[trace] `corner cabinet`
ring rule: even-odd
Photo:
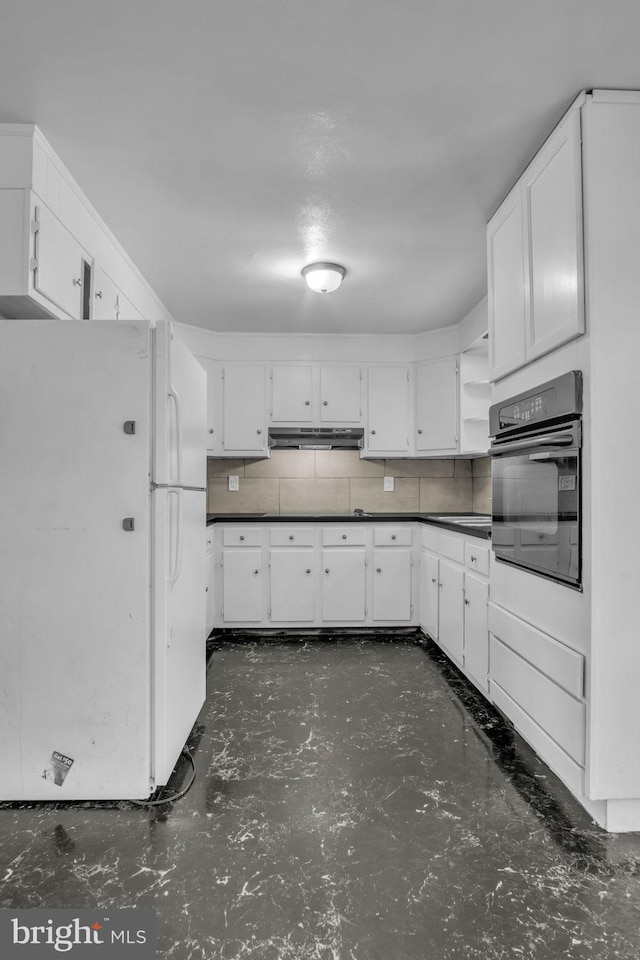
[[[583,249],[582,240],[581,108],[586,98],[581,95],[547,141],[489,222],[487,232],[488,291],[490,346],[490,377],[495,381],[584,333]]]

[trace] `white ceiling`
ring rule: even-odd
[[[579,90],[592,87],[640,88],[640,2],[634,0],[219,0],[6,0],[0,13],[0,122],[36,123],[177,320],[223,331],[402,333],[425,331],[458,322],[486,292],[484,223]],[[299,275],[303,265],[317,259],[337,260],[349,270],[342,287],[335,294],[311,294]]]

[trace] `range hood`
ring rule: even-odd
[[[317,449],[361,449],[363,445],[364,432],[363,428],[354,428],[304,427],[288,428],[270,428],[268,440],[270,448]]]

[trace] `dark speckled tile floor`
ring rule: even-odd
[[[184,799],[151,810],[124,804],[0,805],[0,905],[7,907],[145,906],[157,911],[160,957],[194,960],[456,960],[463,958],[540,960],[640,958],[640,836],[610,837],[594,826],[548,771],[431,645],[369,639],[278,643],[225,642],[212,648],[208,696],[192,740],[199,778]],[[171,786],[178,787],[189,766],[184,759]]]

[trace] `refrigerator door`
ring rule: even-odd
[[[0,685],[0,800],[79,800],[147,797],[150,789],[150,503],[148,479],[150,445],[151,337],[148,323],[0,320],[0,674],[6,681]]]
[[[156,484],[204,489],[206,485],[206,435],[207,385],[206,373],[181,341],[173,333],[171,323],[158,323],[154,331],[155,353],[155,396],[154,467],[152,479]]]
[[[205,699],[206,645],[205,601],[206,573],[206,493],[172,487],[155,488],[152,495],[154,520],[153,627],[154,642],[153,651],[154,694],[153,713],[153,766],[156,785],[166,784]]]

